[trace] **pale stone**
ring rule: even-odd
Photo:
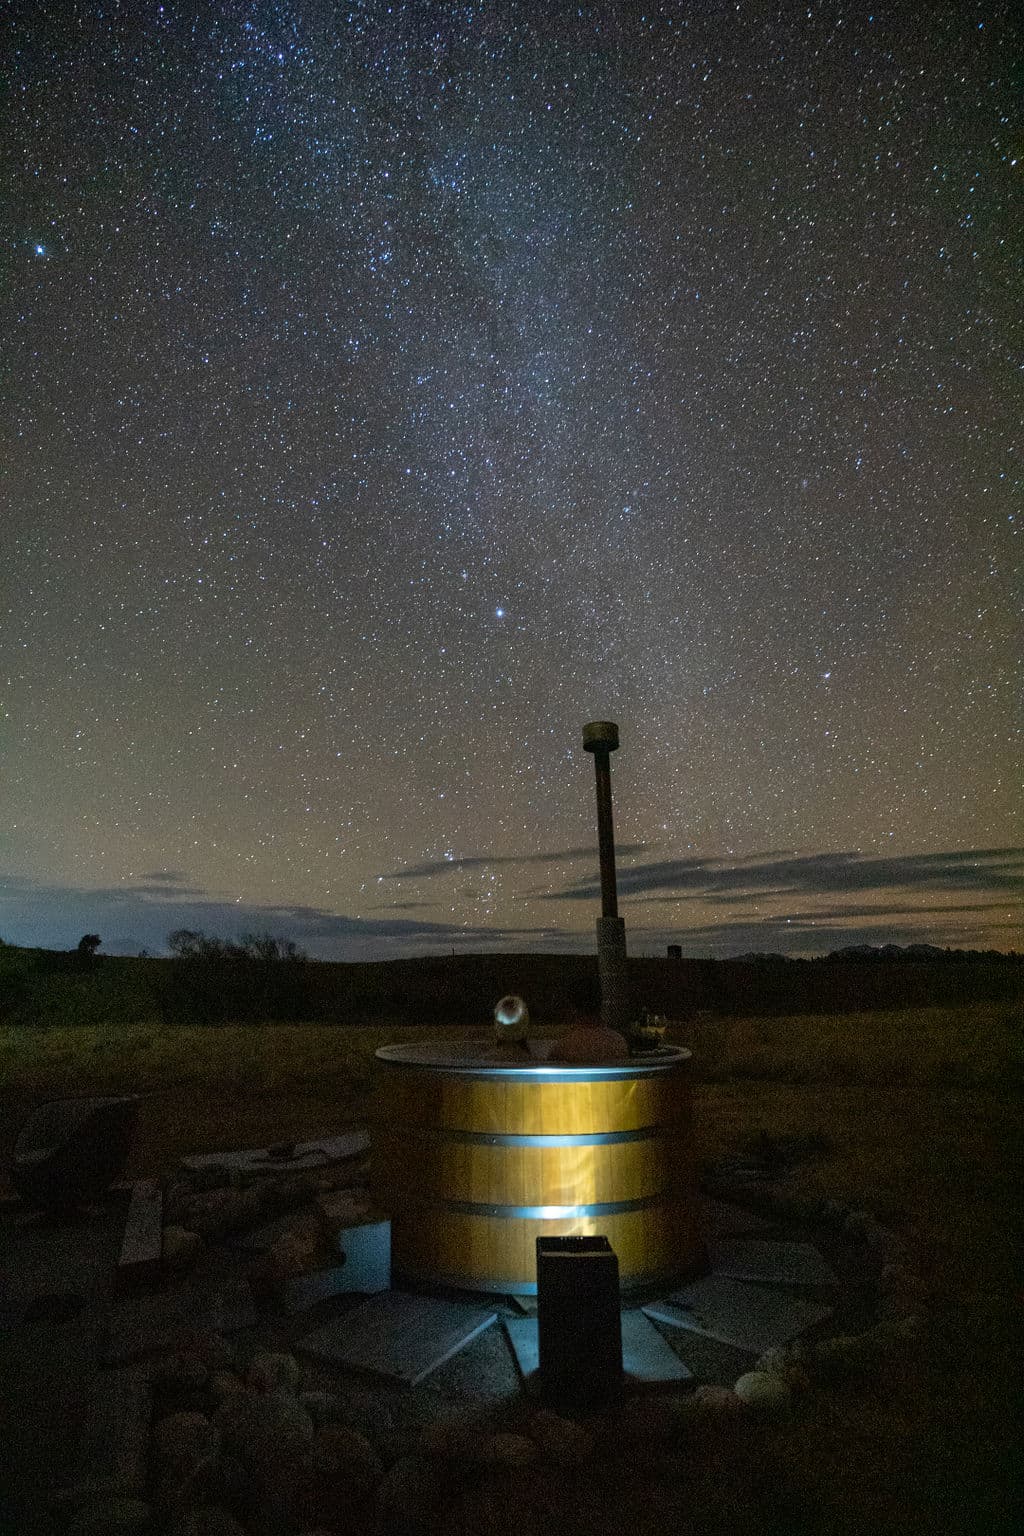
[[[733,1389],[711,1384],[705,1384],[696,1389],[693,1400],[696,1412],[703,1417],[726,1417],[742,1411],[744,1405]]]
[[[175,1271],[181,1271],[188,1268],[197,1261],[205,1246],[199,1234],[180,1225],[173,1224],[164,1227],[162,1239],[162,1262],[165,1268]]]
[[[484,1457],[486,1461],[513,1468],[521,1468],[529,1465],[538,1458],[538,1448],[527,1436],[505,1432],[490,1435],[484,1443]]]
[[[810,1382],[805,1363],[807,1352],[805,1348],[796,1349],[792,1345],[767,1350],[755,1362],[754,1371],[779,1377],[793,1393],[809,1389]]]
[[[789,1386],[779,1375],[761,1371],[751,1371],[740,1376],[734,1386],[735,1395],[752,1411],[766,1418],[780,1418],[788,1414],[792,1406],[792,1396]]]

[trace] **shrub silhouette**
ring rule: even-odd
[[[170,933],[168,943],[172,956],[164,998],[164,1012],[169,1018],[198,1023],[292,1021],[309,1017],[310,1008],[305,955],[294,943],[268,934],[243,936],[237,943],[186,928]]]

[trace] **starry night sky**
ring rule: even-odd
[[[360,958],[455,948],[589,948],[597,910],[593,772],[579,730],[592,717],[618,720],[624,745],[612,762],[622,901],[631,952],[820,951],[859,940],[1021,947],[1019,576],[1024,330],[1024,28],[1010,5],[849,3],[468,4],[103,2],[6,8],[2,255],[0,935],[69,948],[89,928],[112,950],[159,949],[171,927],[277,931],[319,955]]]

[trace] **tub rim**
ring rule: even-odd
[[[680,1068],[692,1060],[692,1052],[686,1047],[664,1046],[651,1053],[605,1064],[554,1063],[540,1057],[535,1061],[510,1063],[488,1060],[483,1041],[468,1047],[460,1042],[441,1041],[424,1044],[410,1043],[378,1047],[374,1058],[398,1070],[425,1070],[444,1075],[488,1080],[495,1079],[531,1082],[582,1082],[598,1080],[622,1080],[661,1075]],[[527,1042],[529,1046],[550,1046],[551,1041]]]

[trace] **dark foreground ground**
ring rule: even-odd
[[[459,1484],[445,1501],[441,1529],[454,1532],[690,1532],[857,1536],[863,1532],[1003,1534],[1017,1530],[1020,1309],[1019,1255],[1020,1022],[1011,1005],[828,1018],[704,1021],[696,1025],[698,1150],[706,1165],[770,1141],[804,1148],[799,1158],[777,1171],[786,1190],[800,1199],[821,1196],[868,1210],[898,1236],[906,1252],[906,1298],[924,1324],[920,1343],[852,1377],[812,1384],[783,1424],[708,1424],[666,1438],[653,1423],[639,1434],[602,1430],[597,1454],[578,1469],[492,1467]],[[344,1051],[335,1030],[298,1026],[272,1031],[49,1031],[38,1039],[2,1032],[6,1137],[30,1104],[60,1092],[144,1086],[151,1091],[129,1175],[170,1174],[180,1154],[339,1130],[362,1116],[373,1044],[409,1030],[347,1031]],[[17,1533],[55,1530],[39,1506],[44,1485],[60,1482],[97,1371],[97,1343],[121,1236],[126,1195],[118,1194],[59,1232],[7,1202],[0,1211],[0,1425],[7,1527]],[[413,1392],[330,1378],[387,1457],[404,1453],[426,1422],[457,1413],[515,1427],[526,1410],[500,1331],[492,1330]],[[286,1348],[307,1325],[268,1315],[235,1342],[243,1357],[264,1345]],[[26,1320],[33,1297],[71,1290],[84,1298],[75,1318]],[[750,1360],[706,1350],[691,1363],[701,1380],[728,1383]],[[238,1261],[219,1249],[204,1261],[215,1269]]]

